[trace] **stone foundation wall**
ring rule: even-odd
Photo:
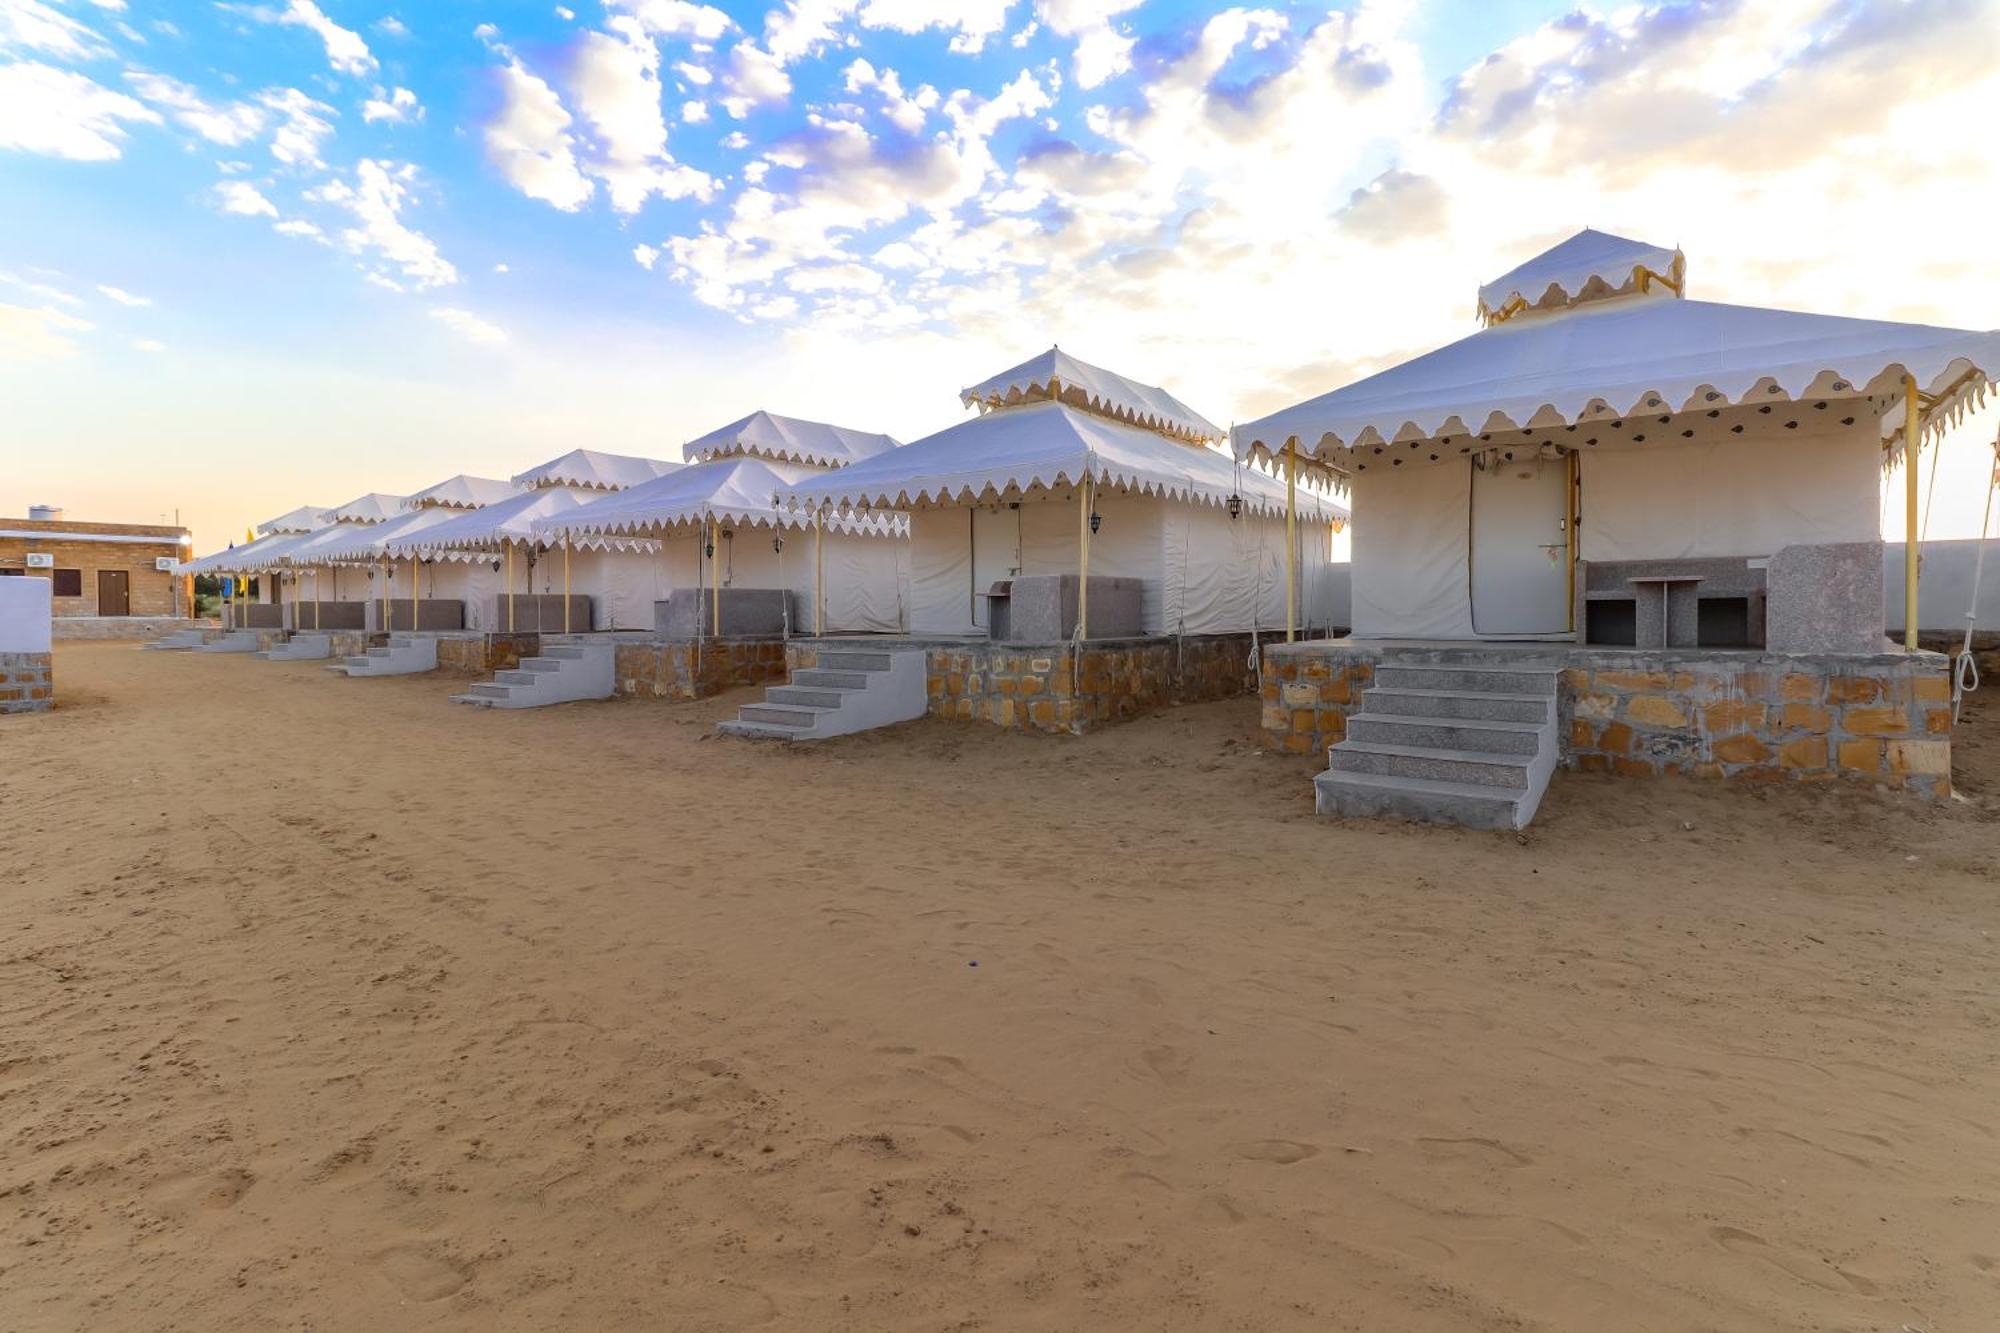
[[[133,639],[154,639],[179,631],[211,628],[216,622],[209,620],[192,620],[184,618],[147,616],[143,617],[60,617],[52,620],[52,638],[62,641],[87,641]]]
[[[1255,688],[1250,664],[1251,636],[1246,634],[1090,641],[1077,656],[1071,645],[967,642],[874,645],[867,642],[794,641],[787,653],[793,668],[814,666],[818,649],[864,651],[885,646],[922,647],[927,651],[928,714],[944,720],[985,723],[1019,731],[1079,734],[1169,705],[1211,701],[1250,694]]]
[[[1569,667],[1563,681],[1565,761],[1580,770],[1644,776],[1667,772],[1750,781],[1826,780],[1839,777],[1862,778],[1943,797],[1950,791],[1950,683],[1936,659],[1878,656],[1843,659],[1805,658],[1760,659],[1740,671],[1701,663],[1659,670],[1610,669],[1600,665]]]
[[[1558,697],[1563,764],[1573,769],[1636,776],[1672,773],[1745,782],[1864,780],[1942,798],[1950,792],[1950,684],[1945,660],[1933,654],[1791,655],[1579,649],[1542,658],[1564,667]],[[1265,746],[1293,753],[1318,753],[1338,742],[1385,655],[1382,647],[1339,641],[1266,647],[1261,728]],[[1407,650],[1395,658],[1413,665],[1444,664],[1442,653],[1467,661],[1464,650]],[[1494,649],[1489,664],[1531,660],[1519,650]]]
[[[517,667],[522,658],[538,655],[541,637],[535,633],[494,634],[441,637],[437,640],[438,669],[468,675],[485,675],[499,670]]]
[[[622,643],[615,648],[614,691],[618,696],[690,700],[710,697],[728,688],[782,682],[788,673],[786,645],[782,638],[729,639],[713,638]]]
[[[335,659],[365,655],[368,648],[375,645],[377,637],[365,631],[354,630],[328,631],[331,655]]]
[[[53,672],[53,655],[49,653],[0,652],[0,714],[8,714],[47,711],[54,707]]]

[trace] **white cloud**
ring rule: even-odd
[[[858,20],[863,27],[915,33],[932,27],[956,31],[949,44],[951,51],[963,54],[979,54],[984,48],[986,41],[1004,29],[1007,13],[1017,0],[959,0],[956,4],[942,5],[933,0],[866,0],[859,9]]]
[[[410,35],[408,27],[397,17],[390,15],[378,20],[374,26],[380,31],[397,38],[406,38]]]
[[[231,180],[218,184],[213,191],[218,207],[226,214],[245,216],[267,216],[275,218],[280,214],[278,208],[253,185],[244,181]]]
[[[756,106],[784,104],[792,91],[792,83],[781,62],[770,53],[744,40],[731,49],[727,68],[724,74],[724,83],[730,94],[719,100],[727,113],[734,119],[744,119]]]
[[[569,132],[572,120],[553,88],[512,59],[498,74],[504,103],[484,132],[487,155],[504,177],[523,193],[567,212],[581,208],[595,193],[595,184],[580,171]]]
[[[379,64],[359,34],[336,24],[324,14],[313,0],[290,0],[287,8],[276,16],[276,21],[287,25],[304,27],[318,35],[323,42],[330,65],[339,72],[355,76],[364,76],[374,72]]]
[[[607,0],[607,7],[616,9],[637,19],[650,32],[663,37],[692,39],[703,42],[714,42],[736,26],[734,21],[720,9],[686,0]]]
[[[167,112],[174,121],[194,131],[209,142],[231,147],[240,145],[258,136],[266,124],[264,112],[250,103],[238,102],[219,107],[206,102],[192,86],[168,76],[139,70],[127,70],[124,76],[143,100]]]
[[[65,60],[81,60],[105,55],[108,50],[99,36],[89,28],[39,0],[0,0],[0,51],[33,51]]]
[[[636,20],[621,18],[610,21],[614,33],[587,32],[576,47],[570,80],[575,103],[588,127],[591,146],[583,168],[603,181],[614,208],[625,213],[636,212],[652,194],[671,199],[707,194],[713,184],[705,173],[678,164],[668,151],[668,131],[661,108],[660,57],[656,44]]]
[[[712,83],[714,75],[707,68],[690,62],[682,61],[673,66],[675,73],[690,84],[699,87],[707,87]]]
[[[707,122],[710,118],[709,108],[706,103],[694,99],[683,103],[681,110],[681,120],[687,124],[697,124]]]
[[[456,307],[434,306],[429,309],[430,315],[451,328],[469,341],[484,345],[499,344],[507,341],[507,333],[495,324],[469,311]]]
[[[279,233],[315,241],[322,244],[330,244],[323,230],[312,222],[302,219],[284,219],[274,224],[274,229]]]
[[[314,192],[314,199],[345,209],[357,222],[340,233],[341,243],[351,252],[396,269],[404,281],[417,288],[431,288],[459,282],[456,268],[441,256],[434,242],[402,221],[401,213],[411,199],[410,190],[417,177],[415,166],[365,158],[357,165],[352,182],[336,179]],[[372,276],[395,282],[378,269],[370,269]]]
[[[1141,0],[1035,0],[1038,20],[1055,34],[1077,38],[1072,62],[1075,76],[1081,88],[1093,88],[1130,68],[1134,40],[1114,25],[1115,17],[1136,7]]]
[[[632,253],[633,258],[640,266],[649,270],[654,267],[660,255],[660,251],[654,247],[643,243],[634,246]]]
[[[493,264],[492,271],[497,274],[505,274],[511,271],[509,265],[503,262]]]
[[[919,134],[926,124],[927,113],[939,105],[940,95],[934,87],[925,84],[913,95],[905,96],[897,71],[887,68],[877,71],[868,60],[857,58],[844,71],[846,91],[857,92],[872,89],[882,98],[889,120],[907,134]]]
[[[258,95],[259,104],[283,118],[272,135],[271,150],[273,157],[290,166],[315,169],[325,167],[319,155],[320,144],[334,131],[328,116],[335,114],[331,107],[310,97],[296,88],[273,88]]]
[[[423,109],[416,95],[407,88],[397,87],[392,90],[377,87],[373,96],[364,102],[363,119],[365,123],[387,122],[404,123],[423,117]]]
[[[89,332],[94,327],[88,321],[47,307],[36,308],[0,303],[0,365],[15,362],[67,358],[77,351],[75,335]]]
[[[566,22],[573,21],[576,17],[574,11],[565,6],[556,6],[554,12],[558,18]]]
[[[102,295],[123,306],[139,308],[151,306],[154,302],[149,298],[139,296],[117,287],[105,284],[98,284],[97,289]]]
[[[117,160],[126,134],[125,123],[161,124],[161,116],[130,96],[109,90],[83,75],[28,60],[0,66],[0,149],[11,148],[83,161]]]

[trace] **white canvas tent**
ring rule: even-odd
[[[541,575],[541,585],[527,591],[545,593],[568,591],[592,597],[594,624],[577,630],[652,629],[653,602],[664,596],[659,565],[649,544],[641,548],[631,543],[601,543],[558,550],[548,559],[536,558],[532,568]],[[683,464],[666,460],[577,449],[511,477],[513,485],[532,490],[559,488],[588,493],[618,491],[679,470]],[[523,537],[529,557],[536,557],[532,527]]]
[[[1286,485],[1207,446],[1222,431],[1167,393],[1052,350],[961,393],[982,415],[912,444],[787,488],[786,501],[808,512],[909,511],[912,533],[909,628],[918,634],[977,635],[988,629],[985,595],[993,583],[1019,575],[1092,573],[1141,581],[1143,632],[1203,634],[1285,626],[1287,563],[1302,572],[1302,585],[1324,584],[1333,528],[1346,513],[1308,488],[1296,493],[1299,542],[1286,560]]]
[[[760,410],[687,443],[682,455],[692,464],[738,455],[826,468],[845,466],[898,446],[897,441],[885,434],[860,431],[838,425],[783,416]]]
[[[785,588],[806,611],[798,628],[821,632],[894,632],[902,627],[900,557],[906,547],[907,524],[894,518],[816,520],[779,504],[781,489],[824,471],[824,464],[759,457],[765,448],[791,455],[862,457],[894,448],[893,439],[760,413],[688,444],[689,457],[706,456],[708,460],[535,523],[544,542],[625,535],[660,539],[665,583],[670,589]],[[720,597],[711,600],[712,613],[720,620]],[[755,431],[754,439],[736,430],[747,425]]]
[[[562,486],[585,490],[616,490],[631,486],[678,469],[683,464],[644,457],[612,454],[585,449],[576,449],[512,477],[511,482],[516,488],[537,488]]]
[[[1767,557],[1789,546],[1831,546],[1880,540],[1878,471],[1980,400],[2000,366],[2000,334],[1685,300],[1685,261],[1677,251],[1588,231],[1480,289],[1481,332],[1360,381],[1235,429],[1234,450],[1244,460],[1274,457],[1290,446],[1349,477],[1358,514],[1353,545],[1353,626],[1356,636],[1449,639],[1568,636],[1568,622],[1531,633],[1488,631],[1490,610],[1512,621],[1524,587],[1559,579],[1578,562]],[[1507,476],[1551,497],[1549,515],[1509,513]],[[1512,533],[1562,562],[1553,575],[1529,552],[1504,548]],[[1575,605],[1552,588],[1546,607]]]
[[[459,474],[408,496],[403,503],[405,509],[440,508],[459,510],[476,509],[505,499],[517,493],[520,488],[510,481]]]

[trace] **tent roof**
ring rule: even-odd
[[[1899,397],[1901,375],[1914,374],[1936,428],[1983,395],[1987,382],[2000,372],[2000,334],[1691,301],[1638,299],[1602,302],[1554,315],[1507,321],[1342,388],[1236,428],[1231,437],[1239,458],[1278,454],[1290,439],[1341,467],[1366,464],[1355,455],[1397,444],[1605,421],[1648,412],[1673,413],[1811,397],[1854,398],[1883,391]],[[1896,429],[1890,413],[1884,431]]]
[[[806,509],[826,502],[835,507],[906,508],[921,504],[966,504],[986,495],[1070,486],[1087,475],[1103,486],[1197,503],[1225,504],[1233,492],[1253,511],[1285,511],[1285,486],[1260,471],[1238,467],[1228,455],[1055,402],[1045,402],[987,414],[849,467],[808,477],[785,490],[785,498]],[[1345,520],[1346,512],[1309,489],[1298,492],[1298,512],[1310,518]]]
[[[418,535],[452,520],[466,511],[432,506],[406,512],[384,523],[358,528],[352,535],[340,540],[314,545],[311,550],[312,557],[331,563],[370,563],[392,553],[407,554]]]
[[[1587,228],[1479,288],[1479,313],[1485,323],[1505,319],[1516,301],[1531,311],[1549,305],[1568,305],[1589,297],[1633,292],[1641,289],[1640,269],[1669,280],[1672,286],[1660,289],[1662,295],[1673,294],[1682,280],[1685,261],[1681,252]]]
[[[540,489],[524,491],[492,505],[454,515],[393,545],[394,553],[493,552],[508,543],[536,543],[535,521],[584,506],[598,497],[586,491],[560,486],[547,486]],[[584,541],[586,546],[642,547],[647,543]]]
[[[754,455],[782,462],[807,463],[828,467],[843,466],[897,447],[898,441],[885,434],[864,432],[833,424],[788,417],[760,410],[687,443],[682,454],[691,464],[729,455]]]
[[[743,526],[766,525],[800,526],[808,520],[797,512],[774,507],[774,500],[785,487],[823,473],[812,465],[739,457],[714,459],[534,522],[535,532],[546,541],[590,535],[646,534],[688,523],[705,522],[711,515],[720,521]],[[864,530],[887,536],[892,527],[884,520],[839,519],[836,530]]]
[[[303,534],[283,531],[272,531],[253,540],[179,564],[174,572],[185,575],[200,575],[216,573],[232,573],[254,566],[263,551],[298,539]]]
[[[312,531],[331,521],[331,511],[325,508],[313,506],[303,506],[271,520],[258,524],[257,529],[264,534],[294,534]]]
[[[1140,427],[1197,441],[1221,440],[1225,432],[1160,387],[1141,384],[1116,373],[1079,360],[1053,346],[1048,351],[962,391],[961,401],[986,408],[1007,407],[1058,396],[1067,404]]]
[[[517,487],[567,486],[603,490],[622,489],[670,472],[684,465],[669,461],[576,449],[512,477],[510,482]]]
[[[328,516],[331,521],[343,523],[379,523],[395,517],[403,513],[405,497],[380,493],[367,493],[329,511]]]
[[[515,494],[518,489],[509,481],[459,474],[409,496],[404,502],[404,509],[431,507],[451,509],[470,509],[493,503]]]
[[[244,566],[253,570],[270,569],[285,565],[306,567],[329,563],[323,554],[328,548],[368,534],[373,525],[355,522],[333,523],[314,532],[287,537],[254,553],[254,562]]]

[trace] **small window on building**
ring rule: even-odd
[[[0,568],[0,576],[25,576],[26,571],[22,568]]]
[[[53,570],[53,584],[52,595],[58,597],[79,597],[83,596],[82,572],[77,569],[66,569],[58,568]]]

